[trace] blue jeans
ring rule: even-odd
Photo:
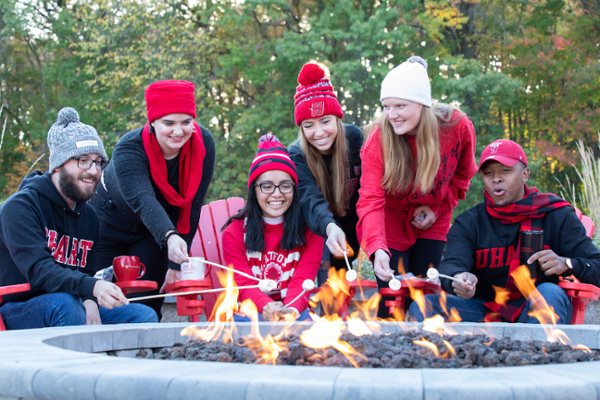
[[[558,285],[547,282],[539,285],[536,289],[559,317],[557,324],[570,324],[573,311],[573,306],[563,290]],[[446,294],[447,303],[446,308],[449,312],[453,307],[458,312],[462,320],[466,322],[482,322],[489,310],[484,304],[488,301],[477,298],[464,299],[457,296]],[[425,300],[426,308],[425,313],[427,318],[437,315],[441,315],[447,319],[439,303],[439,295],[426,295]],[[527,315],[532,305],[531,296],[527,302],[517,321],[517,322],[539,324],[538,319]],[[417,303],[413,302],[409,308],[408,315],[408,320],[420,322],[424,320],[423,315]]]
[[[251,322],[251,319],[247,316],[243,314],[234,314],[234,321],[237,322]],[[300,315],[297,319],[297,321],[311,321],[312,319],[310,318],[308,309],[305,309]],[[261,322],[265,321],[260,312],[258,315],[259,322]]]
[[[27,329],[62,326],[84,325],[86,321],[86,313],[81,299],[66,293],[48,293],[36,297],[24,302],[11,302],[0,307],[0,314],[8,330]],[[159,322],[156,313],[149,307],[139,304],[132,303],[121,307],[116,307],[110,310],[99,306],[99,313],[103,324],[130,323]]]

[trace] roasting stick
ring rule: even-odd
[[[289,308],[290,308],[290,305],[297,301],[299,299],[308,291],[310,291],[314,289],[314,281],[308,279],[303,282],[302,286],[303,290],[300,294],[289,303],[283,307],[278,310],[280,311],[284,309]]]
[[[346,273],[346,280],[350,282],[356,280],[358,275],[357,273],[351,266],[348,259],[347,254],[348,253],[344,252],[344,258],[348,268],[348,270]]]
[[[444,274],[440,274],[438,270],[434,268],[429,268],[427,273],[427,277],[432,280],[434,280],[439,277],[451,280],[465,284],[467,284],[467,283],[463,281],[458,279]]]
[[[256,277],[234,269],[229,267],[224,266],[216,263],[205,260],[198,257],[188,257],[191,259],[195,259],[203,263],[209,264],[223,269],[228,270],[246,277],[260,282],[262,280]]]
[[[213,293],[228,290],[224,287],[222,288],[209,289],[197,291],[184,292],[170,293],[155,295],[133,298],[129,298],[130,302],[135,301],[158,298],[169,297],[174,297],[187,295],[202,294]],[[269,280],[263,280],[260,284],[256,285],[242,286],[235,287],[231,289],[247,289],[260,288],[258,289],[269,291],[271,286]]]

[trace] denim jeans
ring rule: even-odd
[[[559,317],[557,324],[570,324],[573,311],[573,306],[563,290],[557,284],[545,282],[539,285],[536,289]],[[465,299],[448,294],[446,296],[447,301],[446,308],[449,312],[453,307],[458,312],[462,320],[466,322],[482,322],[488,312],[488,308],[483,304],[488,301],[477,298]],[[436,315],[442,315],[446,319],[439,302],[439,295],[425,295],[426,313],[426,319]],[[538,319],[527,315],[532,305],[531,295],[526,304],[517,321],[517,322],[539,324]],[[423,315],[416,302],[412,302],[408,312],[408,320],[422,322],[424,320]]]
[[[86,321],[86,313],[82,302],[79,298],[66,293],[48,293],[36,297],[24,302],[11,302],[0,307],[0,313],[8,330],[39,328],[61,326],[84,325]],[[149,307],[139,304],[132,303],[109,310],[99,305],[99,313],[103,324],[130,323],[159,322],[156,313]]]

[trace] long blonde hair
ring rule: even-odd
[[[313,146],[307,140],[302,127],[300,125],[299,137],[302,149],[306,157],[307,164],[316,181],[317,185],[328,202],[331,211],[342,217],[346,215],[346,210],[348,206],[348,189],[346,184],[348,164],[348,152],[344,125],[339,117],[331,115],[335,118],[337,127],[337,135],[335,141],[332,145],[331,174],[330,178],[328,169],[321,153]]]
[[[416,136],[417,157],[416,164],[416,174],[412,167],[416,162],[404,135],[397,135],[394,131],[392,124],[385,117],[384,112],[370,127],[379,126],[381,134],[385,171],[382,180],[382,185],[387,193],[397,193],[407,189],[412,185],[423,194],[428,192],[433,188],[440,164],[440,149],[439,128],[454,126],[464,114],[452,121],[453,112],[458,109],[451,105],[442,103],[436,103],[431,107],[423,106]]]

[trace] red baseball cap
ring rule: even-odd
[[[490,160],[494,160],[510,167],[514,166],[517,162],[522,161],[527,167],[528,165],[527,157],[521,146],[514,141],[502,139],[498,139],[485,147],[481,155],[479,164],[480,170],[484,163]]]

